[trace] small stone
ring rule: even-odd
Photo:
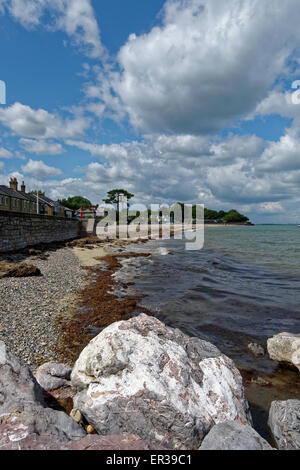
[[[270,384],[271,383],[267,381],[261,377],[254,377],[251,379],[251,383],[255,384],[256,385],[265,386],[269,386]]]
[[[85,429],[87,433],[88,434],[96,434],[96,431],[94,427],[95,426],[89,425],[88,426],[87,425]]]
[[[265,355],[265,351],[263,347],[260,345],[256,343],[250,343],[248,346],[249,351],[256,357],[264,356]]]
[[[83,418],[81,413],[80,410],[74,409],[73,409],[70,414],[70,416],[75,422],[80,423],[82,422]]]

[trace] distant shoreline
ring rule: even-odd
[[[231,223],[225,224],[221,224],[215,223],[217,224],[204,224],[205,229],[207,227],[211,228],[212,227],[249,227],[247,228],[255,226],[255,224],[240,224],[236,223],[236,224]]]

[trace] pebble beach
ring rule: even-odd
[[[62,313],[72,302],[76,292],[83,288],[85,284],[85,272],[81,267],[79,260],[71,248],[63,248],[56,251],[50,251],[47,259],[43,260],[28,256],[23,262],[37,266],[43,275],[37,277],[15,278],[0,279],[0,340],[4,341],[9,349],[13,351],[16,356],[32,368],[33,370],[43,362],[58,360],[57,349],[59,344],[60,330],[56,320],[58,315]],[[20,255],[10,255],[11,261],[20,261]]]

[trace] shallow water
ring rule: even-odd
[[[148,242],[146,251],[153,253],[151,259],[141,259],[127,260],[118,276],[124,280],[134,280],[134,290],[147,295],[142,304],[168,323],[183,329],[191,335],[205,337],[213,341],[225,352],[235,357],[244,345],[243,336],[247,342],[249,338],[264,344],[269,337],[283,331],[300,332],[300,229],[296,227],[267,226],[247,227],[212,228],[206,229],[204,249],[199,251],[185,251],[185,240],[164,240]],[[145,246],[135,246],[128,250],[145,251]]]
[[[253,405],[254,418],[261,433],[267,437],[266,413],[272,399],[286,399],[300,395],[297,386],[297,374],[293,372],[284,372],[267,356],[257,359],[249,353],[247,345],[254,340],[265,347],[267,339],[283,331],[300,333],[300,228],[293,226],[257,226],[255,227],[228,227],[206,228],[205,233],[205,245],[202,251],[185,251],[185,240],[167,240],[151,241],[145,246],[136,245],[127,249],[131,251],[145,251],[153,253],[149,260],[141,258],[126,261],[116,278],[125,282],[134,281],[134,286],[129,289],[131,293],[147,295],[140,303],[168,325],[179,328],[189,334],[209,341],[217,345],[219,349],[233,359],[241,370],[254,369],[261,377],[266,378],[272,384],[268,387],[250,385],[248,391],[249,399]]]

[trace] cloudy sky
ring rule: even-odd
[[[5,81],[7,88],[6,105],[0,105],[0,183],[5,184],[12,175],[25,180],[28,189],[41,188],[54,199],[80,194],[99,204],[109,189],[123,187],[136,195],[135,202],[144,203],[172,202],[201,203],[212,209],[237,209],[245,213],[256,223],[300,223],[300,0],[108,0],[0,0],[0,80]]]

